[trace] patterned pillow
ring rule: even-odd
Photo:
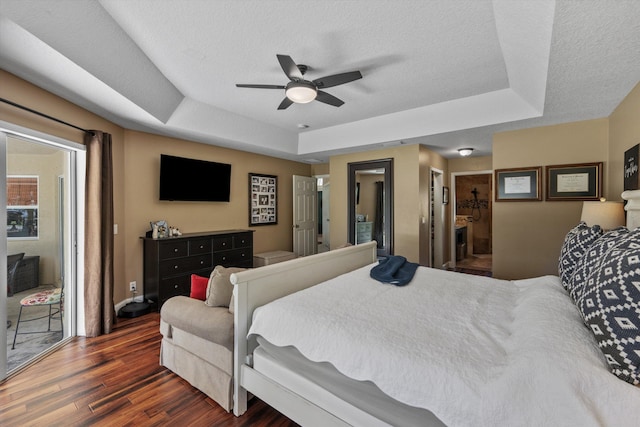
[[[598,267],[603,256],[606,252],[617,245],[630,231],[625,227],[620,227],[605,233],[594,242],[590,246],[577,263],[573,275],[570,280],[570,295],[576,304],[580,300],[585,284],[591,272],[594,268]]]
[[[585,323],[593,333],[609,365],[610,370],[621,379],[635,385],[640,384],[640,229],[636,229],[617,241],[616,245],[603,254],[599,265],[591,271],[587,279],[587,285],[579,305]]]
[[[558,269],[562,284],[567,291],[571,291],[571,278],[579,261],[590,246],[602,233],[602,231],[599,226],[588,227],[585,222],[581,222],[568,232],[566,236],[561,250]]]

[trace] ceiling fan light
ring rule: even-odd
[[[287,86],[285,90],[286,95],[292,102],[301,104],[308,103],[312,101],[316,98],[317,94],[317,90],[314,85],[304,82],[290,82]]]
[[[464,157],[470,156],[472,153],[474,149],[472,148],[460,148],[462,149],[458,149],[459,154]]]

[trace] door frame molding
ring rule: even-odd
[[[348,163],[348,242],[355,245],[356,201],[356,196],[355,192],[356,184],[356,172],[362,170],[385,168],[384,177],[384,216],[385,220],[384,225],[384,232],[387,239],[383,248],[378,248],[377,253],[378,257],[384,257],[393,255],[393,203],[394,199],[393,192],[393,158]]]
[[[450,255],[449,268],[455,268],[456,264],[456,244],[455,223],[457,211],[456,206],[456,176],[473,175],[491,175],[491,180],[492,188],[494,188],[494,184],[493,180],[494,172],[493,170],[478,170],[476,171],[452,172],[450,175],[450,202],[453,206],[451,210],[450,244]]]

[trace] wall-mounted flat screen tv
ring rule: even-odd
[[[229,164],[193,159],[161,154],[160,163],[160,181],[159,186],[160,200],[175,201],[200,201],[229,202],[230,196],[231,164]]]

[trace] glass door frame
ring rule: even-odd
[[[7,139],[10,137],[32,143],[38,143],[58,148],[69,153],[67,165],[69,182],[66,186],[68,206],[64,220],[65,236],[61,236],[67,247],[63,256],[65,267],[65,305],[70,315],[65,323],[66,338],[54,345],[52,350],[78,334],[78,325],[84,322],[83,291],[81,284],[84,280],[84,179],[86,168],[86,150],[84,145],[16,125],[8,122],[0,121],[0,174],[2,181],[0,188],[0,201],[4,206],[0,211],[0,223],[6,224],[6,214]],[[7,328],[3,326],[0,330],[0,381],[7,378]],[[0,283],[6,283],[7,265],[7,234],[6,227],[0,227],[0,247],[4,256],[0,256]],[[7,323],[7,286],[0,286],[0,323]]]

